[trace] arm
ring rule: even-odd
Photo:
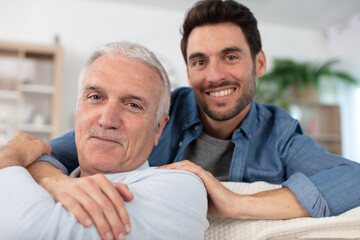
[[[296,197],[290,190],[285,188],[261,192],[250,195],[242,195],[234,193],[222,185],[211,173],[207,172],[200,167],[188,161],[183,161],[164,166],[159,168],[172,169],[179,169],[189,171],[200,177],[204,183],[209,196],[209,214],[213,216],[243,219],[287,219],[299,217],[306,217],[310,215],[305,211]]]
[[[358,206],[360,202],[360,190],[358,187],[360,183],[360,164],[356,163],[333,154],[328,153],[324,148],[320,148],[311,138],[301,135],[295,133],[289,140],[285,146],[284,151],[286,154],[284,158],[284,162],[287,174],[287,180],[282,185],[290,189],[297,197],[305,209],[314,217],[318,217],[335,216]]]
[[[32,164],[28,168],[35,180],[45,188],[54,198],[57,202],[61,202],[64,207],[70,212],[74,214],[77,220],[88,228],[93,222],[103,239],[108,235],[117,236],[122,233],[129,233],[131,229],[130,219],[125,206],[124,201],[131,201],[134,197],[125,184],[119,183],[112,183],[106,179],[103,175],[95,175],[87,177],[74,179],[67,176],[48,162],[39,161]]]
[[[72,231],[71,226],[76,225],[76,220],[62,210],[61,212],[60,203],[56,206],[50,196],[39,186],[34,181],[23,167],[26,167],[42,154],[50,154],[51,147],[40,140],[29,135],[21,133],[16,133],[15,135],[4,148],[0,150],[0,210],[1,214],[0,223],[0,238],[13,239],[54,239],[57,237],[66,236],[70,238]],[[64,228],[57,228],[56,224],[62,221],[68,221],[69,226],[64,224]],[[93,235],[98,237],[95,229],[92,229]],[[26,195],[26,201],[23,200]],[[91,235],[83,235],[89,237]]]
[[[83,239],[98,239],[101,238],[94,227],[88,228],[83,227],[72,215],[67,213],[65,209],[61,207],[61,204],[55,204],[51,197],[43,188],[38,185],[23,167],[13,166],[0,170],[0,209],[1,213],[0,222],[0,238],[3,239]]]
[[[23,168],[35,160],[42,153],[50,154],[51,147],[39,140],[25,134],[16,134],[14,138],[0,151],[0,211],[2,215],[0,219],[0,238],[11,239],[98,239],[99,235],[94,227],[85,230],[83,226],[78,223],[74,217],[61,207],[61,204],[55,204],[51,196],[33,180],[27,171]],[[118,207],[123,207],[120,202]],[[26,195],[26,200],[23,199]]]

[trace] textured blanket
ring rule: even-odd
[[[233,240],[249,239],[253,240],[274,239],[347,239],[360,239],[360,207],[358,207],[335,217],[319,218],[301,218],[286,220],[238,220],[226,218],[218,218],[208,217],[210,226],[206,232],[205,237],[206,240]],[[242,194],[250,194],[262,191],[279,188],[282,186],[269,184],[264,182],[247,183],[229,182],[223,182],[224,185],[233,191]]]

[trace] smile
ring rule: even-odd
[[[213,91],[207,93],[211,96],[218,97],[222,97],[232,94],[235,90],[235,88],[230,88],[232,89],[228,89],[217,91]]]

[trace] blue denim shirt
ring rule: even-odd
[[[297,197],[304,209],[313,217],[323,217],[337,215],[360,205],[360,164],[329,153],[323,148],[319,147],[311,137],[303,135],[299,122],[291,117],[286,111],[274,105],[257,103],[253,101],[249,113],[232,135],[232,140],[235,145],[229,173],[229,181],[244,182],[264,181],[275,184],[279,184],[290,189]],[[196,102],[192,89],[188,88],[179,88],[172,92],[171,102],[170,119],[166,125],[158,144],[153,150],[148,160],[151,166],[158,166],[183,160],[184,151],[190,142],[199,137],[203,127],[198,114]],[[54,149],[53,154],[70,172],[79,164],[73,159],[77,159],[73,131],[60,138],[49,142]],[[61,164],[56,163],[60,169]]]

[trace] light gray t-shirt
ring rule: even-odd
[[[205,170],[210,172],[220,181],[227,181],[232,157],[234,148],[234,143],[230,140],[223,140],[212,137],[206,133],[202,132],[198,138],[190,143],[185,150],[184,155],[184,160],[188,160],[200,166]]]
[[[187,239],[204,239],[204,233],[208,226],[208,222],[206,218],[207,210],[207,194],[202,182],[197,176],[185,171],[175,170],[162,170],[147,167],[146,169],[121,173],[109,174],[105,176],[111,181],[125,183],[134,195],[134,201],[125,202],[131,220],[132,232],[125,239],[176,239],[180,240]],[[101,239],[95,227],[85,228],[78,222],[73,215],[65,210],[60,203],[55,203],[50,194],[34,181],[28,171],[24,168],[15,166],[0,170],[0,239],[47,239],[59,239],[63,240],[72,239]]]

